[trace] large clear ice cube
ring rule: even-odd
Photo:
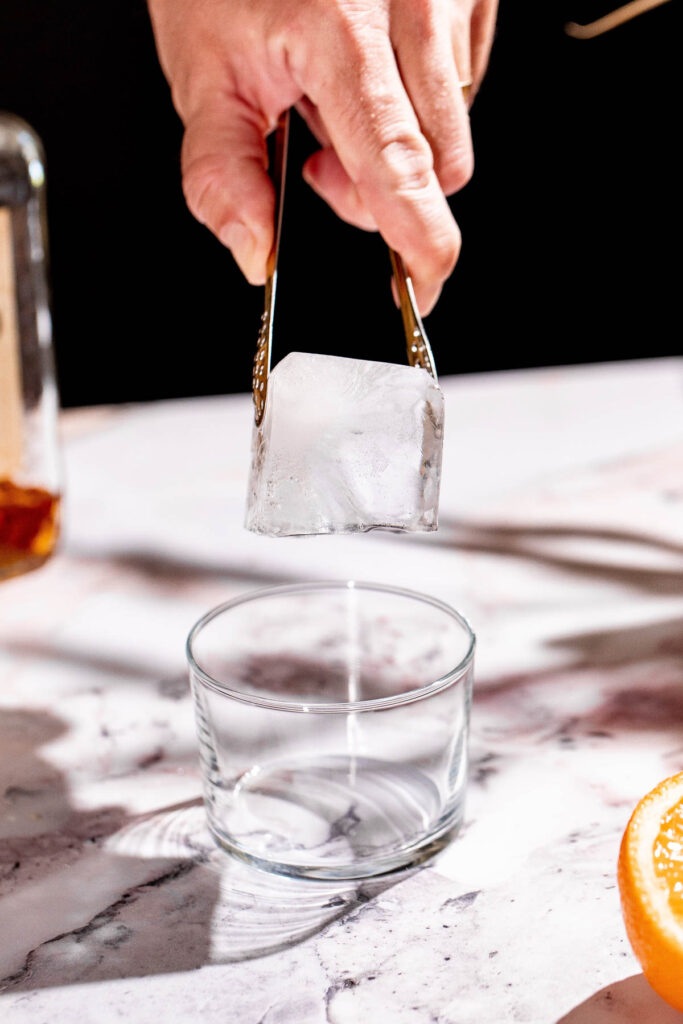
[[[254,428],[246,526],[252,532],[277,536],[355,532],[381,528],[409,531],[434,531],[437,525],[444,417],[443,394],[429,373],[423,368],[331,356],[292,352],[279,363],[269,377],[265,412],[261,425]]]

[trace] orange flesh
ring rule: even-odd
[[[676,920],[683,924],[683,799],[677,803],[662,817],[661,826],[653,847],[653,857],[656,876],[665,882],[669,891],[669,904]]]

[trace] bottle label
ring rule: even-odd
[[[23,406],[16,291],[16,285],[13,247],[12,210],[7,207],[0,207],[0,479],[10,476],[20,468],[23,450]]]

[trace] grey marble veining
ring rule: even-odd
[[[10,1024],[204,1021],[208,1024],[508,1024],[672,1024],[683,1019],[650,991],[628,946],[619,909],[615,870],[620,837],[636,800],[661,778],[683,769],[683,531],[681,363],[658,362],[505,374],[445,381],[447,420],[440,532],[428,538],[352,537],[274,541],[249,535],[240,528],[249,458],[250,408],[245,396],[65,416],[68,489],[66,541],[60,554],[39,573],[4,584],[0,592],[0,1020]],[[453,603],[471,618],[479,638],[466,823],[459,838],[430,866],[362,884],[307,883],[254,872],[216,850],[204,825],[183,648],[187,629],[203,610],[232,595],[270,582],[351,575],[422,589]]]

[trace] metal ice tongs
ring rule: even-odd
[[[252,382],[256,425],[260,425],[264,413],[271,362],[274,313],[277,279],[277,266],[281,233],[288,144],[290,113],[288,109],[280,116],[276,129],[274,159],[271,174],[275,190],[274,240],[267,262],[264,306],[255,357]],[[393,274],[397,287],[406,343],[408,364],[426,369],[436,381],[437,377],[432,351],[418,311],[411,279],[407,273],[400,253],[389,249]]]

